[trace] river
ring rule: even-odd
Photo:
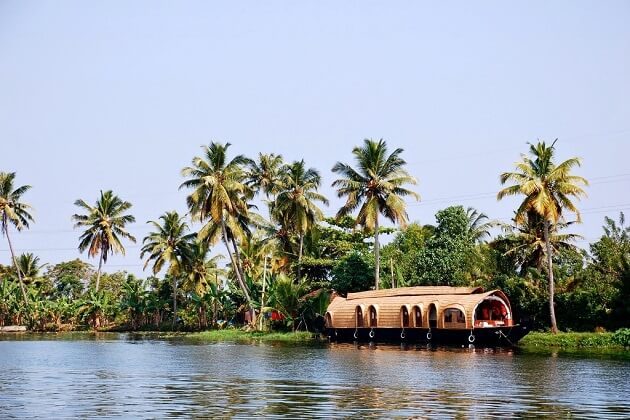
[[[127,334],[0,336],[0,418],[131,417],[136,418],[191,417],[355,417],[403,418],[418,417],[515,417],[526,416],[616,418],[630,418],[630,360],[626,357],[584,357],[577,355],[540,354],[506,350],[401,348],[393,346],[242,344],[224,343],[203,344],[183,338],[159,339]]]

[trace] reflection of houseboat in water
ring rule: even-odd
[[[351,293],[345,298],[336,296],[327,309],[325,318],[327,331],[331,340],[342,341],[360,341],[426,343],[447,344],[472,344],[486,346],[506,346],[513,345],[528,333],[526,326],[514,325],[510,303],[506,295],[500,290],[485,292],[481,287],[471,288],[466,287],[428,286],[426,287],[410,287]]]

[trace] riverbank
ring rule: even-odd
[[[527,348],[529,347],[550,348],[575,349],[591,349],[595,350],[599,349],[622,350],[630,350],[630,329],[623,329],[615,332],[562,332],[557,334],[553,334],[549,332],[531,332],[519,342],[519,346]]]
[[[211,342],[225,341],[244,342],[273,342],[296,343],[313,343],[319,341],[319,335],[315,333],[301,331],[295,332],[272,332],[248,331],[237,329],[225,329],[221,330],[212,330],[186,334],[185,338]]]

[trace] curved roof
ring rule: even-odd
[[[357,306],[368,307],[374,304],[378,309],[378,328],[400,328],[400,308],[407,305],[418,305],[422,307],[423,326],[428,327],[428,309],[430,304],[435,304],[438,314],[438,319],[442,318],[443,310],[449,307],[461,307],[465,310],[466,328],[471,328],[473,324],[473,316],[476,306],[488,296],[495,295],[505,301],[506,305],[510,306],[509,300],[501,290],[494,290],[482,293],[482,288],[421,287],[420,287],[410,287],[348,294],[348,298],[337,297],[332,301],[327,310],[331,316],[332,328],[354,328],[356,324],[356,318],[355,311]],[[429,293],[429,291],[435,291],[443,293]],[[458,292],[460,293],[444,293],[448,291]]]
[[[406,287],[368,291],[353,293],[348,293],[346,300],[359,299],[377,297],[412,296],[437,295],[466,295],[480,293],[484,292],[482,287],[462,287],[440,286],[416,286],[414,287]]]

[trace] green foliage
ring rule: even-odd
[[[442,285],[459,286],[468,284],[473,266],[473,258],[475,251],[475,242],[469,230],[467,214],[462,206],[453,206],[437,212],[436,217],[438,224],[435,230],[435,234],[427,240],[425,245],[418,254],[413,269],[413,276],[410,284],[417,285]]]
[[[623,328],[614,332],[612,337],[612,341],[617,344],[626,348],[630,347],[630,328]]]
[[[304,256],[302,262],[302,270],[311,283],[319,281],[321,286],[331,279],[333,269],[340,259],[353,252],[367,253],[370,249],[369,239],[371,235],[362,230],[355,228],[355,219],[348,215],[338,220],[334,218],[328,218],[313,227],[304,238]]]
[[[271,282],[270,293],[269,306],[280,313],[285,317],[285,325],[295,331],[297,327],[297,323],[300,318],[301,314],[300,310],[302,305],[301,299],[307,292],[305,285],[301,283],[294,283],[288,276],[280,275]]]
[[[59,263],[53,266],[49,266],[44,276],[49,279],[52,283],[54,291],[54,295],[61,297],[66,297],[73,300],[79,298],[83,293],[85,287],[93,276],[94,272],[91,265],[78,259]]]
[[[345,295],[350,292],[355,292],[369,290],[374,282],[374,273],[373,264],[366,255],[358,252],[354,252],[342,258],[333,269],[333,274],[331,282],[331,288],[340,294]]]
[[[419,254],[425,246],[426,242],[435,232],[435,227],[428,225],[423,226],[417,223],[412,223],[398,232],[393,241],[384,247],[381,257],[383,264],[381,268],[381,285],[384,287],[391,287],[393,283],[391,271],[393,266],[395,284],[399,287],[408,286],[414,277],[416,262]]]
[[[522,339],[519,344],[527,347],[530,346],[556,347],[563,348],[579,348],[586,349],[591,348],[595,349],[614,348],[624,346],[623,341],[628,338],[629,334],[623,330],[619,330],[623,332],[618,334],[608,333],[560,333],[556,334],[537,332],[532,332]]]
[[[300,332],[274,332],[244,331],[240,329],[231,328],[227,329],[206,331],[189,335],[187,338],[203,341],[213,342],[220,341],[247,342],[273,342],[304,343],[314,341],[316,337],[311,333],[302,331]]]

